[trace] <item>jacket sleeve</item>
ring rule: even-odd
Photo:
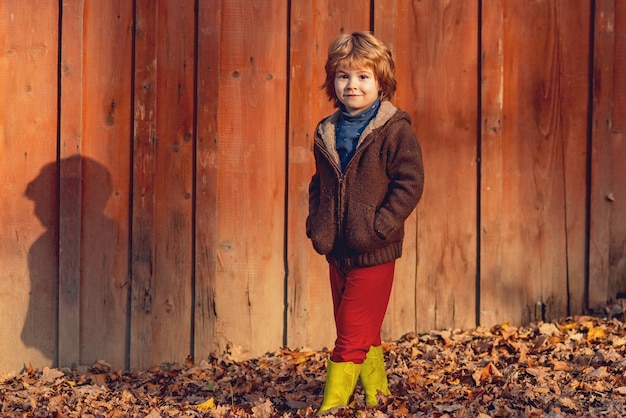
[[[424,172],[421,148],[413,131],[408,121],[403,120],[397,130],[393,133],[394,137],[388,150],[387,173],[390,181],[386,198],[379,209],[374,224],[375,231],[381,238],[386,239],[403,227],[404,222],[414,209],[421,198],[424,182]]]

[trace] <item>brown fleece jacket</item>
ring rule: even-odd
[[[396,107],[388,101],[383,101],[378,112],[360,137],[355,154],[342,175],[336,146],[336,128],[339,115],[339,110],[322,121],[317,126],[314,145],[314,153],[316,169],[309,186],[309,214],[306,221],[306,232],[317,252],[326,256],[329,262],[341,267],[359,266],[364,267],[386,263],[401,256],[405,221],[417,204],[422,194],[424,177],[421,149],[412,129],[409,115]]]

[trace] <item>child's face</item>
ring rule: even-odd
[[[378,96],[379,86],[373,72],[370,68],[364,68],[354,69],[343,66],[339,66],[336,73],[334,82],[335,92],[339,100],[345,107],[348,113],[354,115],[359,113],[367,109],[374,103]]]

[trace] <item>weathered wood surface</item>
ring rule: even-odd
[[[45,2],[34,8],[28,3],[17,0],[6,0],[0,5],[0,90],[4,98],[0,103],[0,182],[2,189],[0,201],[0,302],[0,371],[15,370],[29,364],[49,364],[56,359],[58,291],[58,213],[57,197],[58,167],[55,162],[57,153],[58,65],[59,51],[58,2]]]
[[[597,307],[624,291],[626,225],[623,127],[626,117],[626,5],[616,0],[550,0],[376,1],[370,8],[357,1],[307,1],[189,0],[88,2],[81,0],[37,3],[7,0],[0,3],[0,90],[5,96],[0,108],[0,181],[0,233],[0,371],[17,370],[32,362],[33,366],[89,364],[101,357],[116,367],[138,368],[193,356],[198,360],[219,349],[254,355],[283,346],[331,347],[335,336],[326,261],[314,251],[303,232],[308,206],[307,188],[313,168],[312,137],[316,122],[334,110],[321,89],[328,43],[340,32],[371,29],[390,46],[396,59],[399,87],[395,103],[410,114],[424,153],[426,185],[422,201],[407,223],[407,236],[383,330],[384,339],[395,339],[407,332],[556,318]]]
[[[197,27],[198,45],[197,70],[197,116],[196,127],[197,131],[195,163],[195,267],[193,332],[194,340],[194,355],[202,359],[219,348],[219,344],[216,340],[217,318],[216,306],[217,290],[217,255],[216,251],[218,239],[217,229],[218,195],[218,165],[219,127],[218,123],[220,50],[221,34],[222,27],[218,0],[211,0],[199,2]]]
[[[131,167],[132,137],[132,79],[133,11],[132,4],[123,0],[102,2],[85,2],[82,32],[75,35],[84,38],[82,93],[84,97],[82,117],[83,121],[81,145],[82,161],[82,215],[81,250],[80,343],[80,364],[90,364],[103,357],[112,364],[128,366],[126,350],[128,331],[128,302],[130,287],[129,256],[130,242]]]
[[[121,138],[130,138],[130,81],[132,33],[132,8],[116,2],[99,3],[67,2],[63,5],[64,25],[62,29],[64,47],[61,58],[62,75],[60,89],[61,100],[59,161],[60,179],[59,281],[59,363],[72,365],[92,363],[103,356],[115,364],[125,364],[125,352],[128,282],[128,224],[130,147]],[[97,103],[85,101],[85,97],[98,98]],[[87,31],[89,26],[100,30]]]
[[[135,9],[134,83],[133,124],[132,199],[131,256],[131,267],[130,346],[134,348],[129,354],[131,364],[144,364],[152,361],[152,329],[151,324],[154,294],[153,284],[155,280],[154,271],[156,238],[152,227],[155,215],[156,139],[156,87],[157,41],[156,37],[157,23],[156,3],[149,1],[137,1]]]
[[[612,0],[596,1],[596,9],[594,27],[593,86],[592,93],[593,114],[591,124],[592,139],[591,158],[590,219],[588,291],[588,305],[593,308],[603,306],[607,300],[614,300],[619,296],[623,298],[626,290],[626,189],[626,176],[624,172],[626,157],[626,142],[624,138],[626,126],[626,36],[623,29],[626,25],[626,6],[624,2]]]
[[[492,1],[483,9],[482,56],[483,62],[482,89],[482,109],[480,241],[481,259],[480,290],[480,323],[488,325],[503,321],[523,322],[543,320],[567,315],[573,302],[573,312],[582,312],[580,291],[584,282],[585,254],[586,173],[588,94],[589,73],[586,65],[589,34],[589,3],[585,1],[567,2],[522,2]],[[569,299],[570,289],[575,298]]]
[[[270,340],[276,345],[282,345],[284,305],[285,268],[284,255],[285,220],[285,189],[286,145],[285,134],[287,102],[286,46],[287,10],[280,2],[262,2],[230,1],[221,4],[221,35],[219,77],[217,166],[217,245],[215,249],[217,260],[215,312],[217,318],[215,339],[222,349],[233,342],[245,351],[256,353],[270,349]]]
[[[191,352],[192,309],[193,185],[195,118],[195,40],[196,34],[194,0],[180,2],[137,2],[135,98],[135,138],[133,231],[133,265],[132,288],[130,362],[130,367],[143,367],[169,358],[180,362]]]
[[[399,262],[390,314],[395,315],[391,335],[397,338],[399,329],[408,332],[413,326],[404,319],[406,314],[414,315],[415,329],[424,330],[446,327],[468,328],[475,325],[476,249],[477,140],[476,135],[478,5],[476,1],[456,2],[415,2],[408,8],[406,2],[398,1],[393,15],[380,23],[382,32],[394,28],[389,42],[397,48],[399,84],[397,104],[411,113],[414,127],[423,150],[425,177],[424,193],[416,212],[416,219],[409,219],[408,227],[416,228],[405,245],[406,252]],[[387,12],[380,12],[384,16],[392,8],[381,5]]]
[[[81,159],[83,136],[83,78],[84,24],[84,1],[75,1],[62,4],[61,14],[66,17],[61,22],[61,59],[59,131],[59,197],[59,238],[58,247],[59,257],[58,276],[59,280],[58,299],[58,363],[74,366],[80,364],[80,330],[81,314],[80,310],[81,296],[81,235],[83,202],[82,195],[83,176]]]

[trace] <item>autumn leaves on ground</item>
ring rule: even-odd
[[[366,407],[362,390],[357,386],[351,407],[331,412],[336,416],[355,417],[413,416],[418,417],[617,417],[626,416],[626,328],[620,320],[589,317],[576,317],[552,323],[540,323],[518,328],[505,324],[489,329],[438,331],[417,335],[412,333],[384,346],[392,396],[382,399],[379,408]],[[73,371],[62,369],[26,370],[15,376],[0,376],[0,416],[43,417],[313,417],[321,400],[325,373],[326,352],[281,350],[255,359],[238,361],[232,352],[192,363],[164,365],[141,371],[125,372],[113,370],[104,362],[98,362],[88,369]]]

